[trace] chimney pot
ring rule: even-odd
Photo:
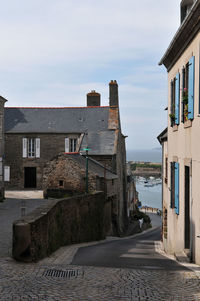
[[[100,106],[100,101],[101,95],[94,90],[91,90],[91,92],[87,94],[87,105],[88,107],[95,106]]]

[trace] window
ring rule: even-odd
[[[171,208],[174,208],[177,215],[179,215],[179,163],[175,162],[171,162]]]
[[[64,186],[64,184],[63,180],[59,180],[59,186],[62,187]]]
[[[28,157],[35,157],[35,139],[33,138],[31,138],[27,140],[28,142]]]
[[[166,156],[165,161],[165,182],[167,185],[168,181],[168,159]]]
[[[171,126],[174,126],[176,123],[178,126],[179,122],[179,112],[180,94],[180,73],[178,73],[175,78],[171,81],[171,101],[170,112],[169,116],[171,120]]]
[[[171,125],[172,127],[175,123],[175,80],[174,78],[171,82],[171,99],[170,112],[169,116],[171,120]]]
[[[39,158],[40,156],[40,138],[23,138],[23,158]]]
[[[181,120],[183,123],[187,121],[188,120],[192,120],[194,117],[194,61],[195,61],[193,56],[182,70],[182,116]]]
[[[72,152],[76,152],[77,148],[77,138],[65,138],[65,152],[67,153]]]
[[[76,152],[77,139],[70,139],[70,146],[69,151],[72,152]]]

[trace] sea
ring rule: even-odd
[[[162,207],[162,189],[161,178],[152,178],[154,177],[147,178],[139,177],[135,177],[136,189],[138,191],[139,197],[139,201],[141,201],[142,205],[142,206],[146,206],[161,209]],[[162,161],[162,149],[160,148],[154,148],[156,149],[136,150],[127,150],[127,161],[137,161],[148,162],[161,163]]]
[[[146,206],[159,209],[162,209],[162,187],[161,178],[156,178],[152,177],[148,178],[139,177],[135,177],[136,189],[138,193],[139,202],[140,201],[142,206]]]

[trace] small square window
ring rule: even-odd
[[[63,187],[64,183],[64,181],[63,180],[59,180],[59,186],[62,187]]]

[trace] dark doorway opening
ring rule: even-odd
[[[189,249],[190,247],[190,168],[187,166],[185,166],[185,249]]]
[[[36,167],[25,167],[24,170],[24,188],[36,188]]]

